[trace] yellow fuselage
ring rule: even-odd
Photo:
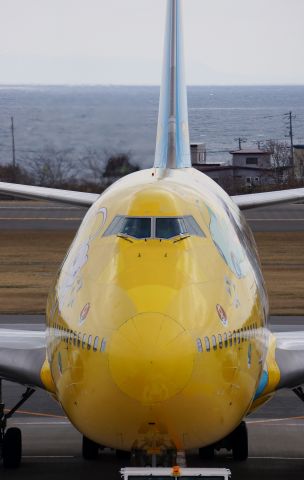
[[[56,396],[72,423],[85,435],[99,444],[129,450],[140,443],[161,442],[187,449],[211,444],[229,434],[240,422],[251,406],[259,381],[267,349],[263,327],[267,313],[267,300],[252,236],[239,210],[222,190],[207,177],[192,169],[166,171],[160,178],[154,170],[147,170],[127,176],[109,188],[89,210],[63,263],[48,300],[47,312],[48,326],[48,358]],[[103,234],[116,215],[143,217],[164,217],[193,216],[205,235],[162,240],[153,238],[139,240]]]

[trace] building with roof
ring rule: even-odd
[[[193,166],[207,175],[222,186],[226,191],[239,190],[253,186],[275,184],[278,180],[278,173],[274,168],[272,163],[271,154],[268,150],[254,149],[243,149],[231,151],[232,159],[231,164],[199,162],[196,160],[198,156],[192,155]],[[279,172],[280,176],[284,173]]]

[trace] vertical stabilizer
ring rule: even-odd
[[[184,75],[183,42],[182,33],[181,8],[181,0],[167,0],[167,14],[165,38],[164,53],[163,76],[160,97],[158,124],[154,168],[180,168],[191,167],[191,162],[188,119],[187,94]]]

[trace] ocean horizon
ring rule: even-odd
[[[11,117],[14,117],[16,153],[17,162],[25,166],[31,157],[41,154],[45,149],[68,150],[73,153],[74,158],[80,158],[89,150],[102,154],[109,153],[131,153],[132,161],[144,168],[153,166],[158,110],[159,86],[79,85],[0,85],[0,164],[11,162]],[[229,162],[231,157],[229,151],[238,147],[238,137],[245,138],[243,148],[261,145],[269,139],[288,142],[289,127],[286,114],[291,110],[296,117],[293,122],[294,134],[294,143],[304,143],[304,85],[294,85],[214,86],[188,86],[189,125],[191,142],[201,142],[206,144],[208,162]]]

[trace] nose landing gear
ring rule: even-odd
[[[7,428],[7,421],[18,409],[22,405],[26,402],[35,391],[33,388],[27,388],[20,401],[7,413],[5,413],[5,406],[2,399],[2,379],[0,379],[0,458],[2,458],[4,468],[17,468],[20,466],[22,455],[22,441],[21,430],[18,428]]]

